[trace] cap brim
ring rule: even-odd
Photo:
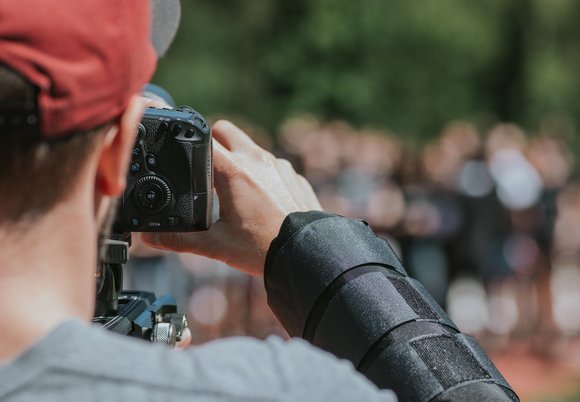
[[[151,0],[152,10],[152,41],[158,57],[160,57],[164,55],[170,46],[178,30],[181,14],[180,0]]]

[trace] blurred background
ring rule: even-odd
[[[580,2],[573,0],[408,0],[293,0],[197,1],[183,0],[182,24],[173,47],[161,62],[154,82],[168,89],[179,104],[189,104],[212,120],[226,116],[248,131],[260,145],[291,161],[312,183],[327,211],[364,219],[395,247],[411,275],[422,281],[463,330],[477,337],[521,396],[528,401],[580,401],[580,185],[576,161],[580,151],[576,133],[580,115]],[[130,287],[174,294],[188,313],[196,344],[224,336],[285,334],[267,307],[262,283],[215,262],[192,255],[152,255],[133,258],[126,277]]]

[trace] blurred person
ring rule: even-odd
[[[424,285],[430,291],[441,306],[445,307],[446,303],[445,297],[447,292],[449,273],[448,260],[443,246],[442,239],[438,237],[439,230],[443,224],[441,212],[434,202],[432,194],[423,192],[415,188],[406,192],[406,207],[403,218],[403,235],[401,239],[402,258],[407,263],[410,274]]]
[[[340,152],[339,158],[341,167],[343,168],[349,165],[349,161],[355,152],[358,139],[358,133],[348,122],[341,120],[331,120],[323,124],[323,129],[331,133],[338,141]]]
[[[564,187],[570,177],[574,163],[574,158],[570,151],[567,143],[564,139],[557,136],[544,134],[537,137],[533,138],[527,151],[527,156],[529,161],[535,168],[542,179],[545,188],[550,189],[560,189]]]
[[[301,159],[303,154],[310,144],[311,140],[319,129],[320,125],[319,121],[312,116],[303,116],[287,119],[282,125],[276,137],[276,141],[279,148],[279,152],[284,157],[293,163],[299,172],[303,173],[302,162],[297,166],[295,159]]]
[[[502,243],[501,260],[505,262],[507,268],[511,275],[516,275],[532,268],[528,262],[525,266],[508,257],[516,250],[510,251],[510,244],[516,247],[518,243],[509,242],[511,234],[519,234],[528,238],[533,226],[534,209],[539,201],[543,186],[539,173],[530,162],[526,154],[529,145],[525,134],[519,127],[509,124],[499,124],[489,131],[485,144],[486,160],[489,171],[495,185],[495,194],[507,213],[507,218],[505,222],[505,233],[502,237]]]
[[[542,192],[536,208],[536,216],[535,225],[531,229],[543,253],[549,258],[553,253],[554,229],[558,215],[558,199],[561,192],[568,184],[574,165],[574,159],[566,142],[560,137],[547,134],[542,134],[532,139],[526,153],[527,158],[538,173],[542,181]]]
[[[422,180],[405,188],[407,207],[403,221],[404,238],[402,245],[404,260],[408,261],[410,272],[427,287],[441,305],[446,306],[446,294],[452,274],[449,250],[463,225],[464,215],[454,190],[459,170],[464,157],[460,146],[463,136],[471,133],[458,124],[451,128],[446,127],[439,138],[427,146],[422,152],[421,169]],[[431,264],[424,263],[431,260]]]
[[[323,207],[327,210],[346,216],[351,216],[355,213],[348,197],[340,192],[338,180],[350,157],[356,138],[354,131],[347,123],[340,121],[334,121],[322,123],[313,118],[304,117],[288,119],[282,126],[277,138],[280,149],[277,154],[290,160],[294,168],[303,173],[305,177],[311,181]]]
[[[424,168],[428,178],[434,183],[449,189],[455,189],[458,184],[459,177],[462,169],[466,162],[476,157],[480,152],[481,146],[481,142],[478,131],[472,124],[462,121],[454,121],[445,126],[438,139],[424,150],[423,157]]]
[[[356,213],[352,204],[348,198],[339,192],[336,184],[329,184],[316,191],[317,195],[324,210],[333,213],[344,216],[356,216]]]
[[[154,72],[157,57],[150,36],[151,21],[150,2],[119,1],[25,0],[1,4],[0,69],[2,132],[0,184],[4,196],[0,201],[0,302],[4,306],[0,350],[0,399],[7,401],[120,400],[130,399],[229,400],[337,400],[394,401],[394,393],[376,387],[396,389],[400,400],[518,400],[513,391],[474,340],[462,334],[418,283],[409,277],[387,243],[376,237],[364,222],[323,213],[309,183],[288,164],[259,147],[242,131],[226,120],[213,124],[215,183],[220,202],[220,218],[206,233],[148,234],[142,238],[152,246],[213,257],[247,273],[264,277],[269,303],[290,335],[299,336],[351,362],[343,362],[300,341],[235,339],[215,341],[180,353],[108,332],[88,325],[95,307],[95,269],[101,237],[106,236],[108,218],[115,210],[114,199],[123,193],[136,127],[145,106],[138,93]],[[166,11],[170,1],[153,4]]]
[[[458,121],[453,121],[445,126],[439,140],[441,146],[447,155],[452,155],[464,161],[475,157],[479,154],[481,147],[481,139],[478,131],[474,125],[468,122],[457,120]]]
[[[398,141],[392,137],[390,133],[374,130],[362,130],[355,136],[351,136],[350,147],[343,149],[344,166],[336,178],[336,190],[349,204],[350,216],[368,217],[372,214],[378,216],[378,210],[371,211],[369,202],[372,198],[379,199],[389,192],[397,199],[397,186],[391,179],[399,168],[401,159],[401,147]],[[400,219],[396,208],[393,225]],[[375,222],[384,227],[391,226],[385,222]],[[377,208],[376,201],[371,207]]]
[[[421,268],[423,260],[431,259],[437,262],[441,274],[446,276],[446,282],[439,285],[439,289],[450,292],[439,296],[451,315],[465,331],[477,335],[483,334],[489,322],[487,310],[487,295],[484,288],[491,278],[490,266],[497,268],[492,250],[497,247],[497,237],[505,223],[502,219],[501,206],[497,201],[493,191],[495,186],[487,165],[482,156],[482,143],[478,132],[474,126],[464,121],[454,121],[445,126],[438,139],[427,146],[423,153],[423,164],[426,196],[421,197],[423,209],[431,218],[424,222],[433,222],[430,229],[416,234],[411,240],[410,255]]]
[[[576,353],[569,352],[578,350],[578,337],[580,334],[580,316],[576,313],[580,307],[580,294],[578,290],[580,287],[580,259],[577,253],[570,255],[561,255],[553,260],[549,284],[552,298],[549,306],[551,309],[550,313],[555,326],[559,330],[558,336],[550,339],[551,343],[548,350],[549,354],[544,351],[544,355],[552,358],[557,356],[561,361],[565,361],[577,367],[580,356]]]
[[[528,159],[540,176],[543,186],[539,201],[534,209],[533,225],[529,230],[538,247],[538,255],[534,274],[538,299],[538,312],[536,334],[540,348],[546,350],[545,343],[554,341],[558,323],[554,321],[554,302],[557,297],[557,293],[553,293],[554,288],[551,284],[553,262],[558,257],[554,252],[554,244],[555,228],[559,213],[558,208],[558,197],[567,184],[573,169],[574,160],[565,140],[561,136],[544,133],[532,139],[526,153]]]
[[[304,147],[301,154],[304,171],[304,175],[312,184],[315,190],[323,187],[333,182],[335,177],[340,173],[342,167],[341,163],[342,145],[341,139],[331,126],[325,125],[321,125],[312,135],[308,142],[308,146]]]
[[[478,210],[470,204],[474,201],[491,193],[493,189],[493,183],[485,162],[481,159],[482,145],[480,135],[476,128],[470,123],[458,120],[452,122],[445,126],[437,142],[431,146],[431,152],[427,152],[425,156],[425,167],[427,175],[439,190],[453,196],[457,219],[451,221],[456,223],[452,227],[448,251],[450,267],[452,277],[468,275],[473,275],[477,273],[469,270],[470,265],[466,265],[466,256],[469,260],[470,251],[465,250],[471,248],[468,234],[472,225],[473,213]]]
[[[366,129],[359,132],[345,151],[344,158],[348,167],[365,173],[374,178],[391,178],[399,168],[401,162],[402,152],[402,148],[399,142],[391,132],[370,129]]]
[[[501,209],[503,218],[495,223],[502,233],[496,232],[492,239],[488,240],[490,247],[486,252],[491,256],[483,267],[487,274],[487,288],[490,301],[490,332],[504,338],[511,336],[529,339],[543,319],[538,316],[538,308],[542,308],[538,300],[538,294],[535,284],[541,265],[546,263],[547,259],[541,252],[536,235],[539,208],[544,186],[539,173],[528,158],[530,144],[524,131],[512,124],[498,124],[489,131],[484,147],[487,166],[494,185],[494,197],[497,212]],[[506,316],[506,311],[514,311]]]
[[[378,233],[389,233],[400,223],[403,218],[405,212],[406,206],[404,195],[402,189],[397,185],[391,182],[379,184],[370,195],[367,202],[367,209],[364,218]]]
[[[560,334],[564,335],[564,340],[577,338],[580,333],[580,324],[576,317],[580,302],[578,291],[578,284],[580,276],[580,234],[578,230],[580,223],[580,184],[576,181],[570,181],[557,193],[556,204],[557,215],[554,226],[552,249],[552,268],[549,279],[549,295],[551,299],[551,316]],[[577,363],[577,356],[570,355],[567,347],[561,350],[555,349],[561,358],[570,359]],[[554,346],[561,346],[558,342]],[[561,337],[557,341],[562,341]]]
[[[580,233],[577,229],[580,222],[580,186],[577,182],[573,182],[566,185],[558,195],[556,208],[558,212],[557,218],[555,224],[553,238],[553,251],[555,256],[559,256],[574,255],[580,251]]]
[[[512,149],[523,154],[527,146],[527,140],[525,132],[521,128],[516,125],[508,123],[500,123],[491,128],[487,134],[484,145],[485,154],[488,159],[501,150]]]
[[[312,118],[293,118],[284,123],[277,137],[280,148],[279,155],[289,158],[294,168],[302,172],[307,179],[311,182],[320,200],[321,204],[326,210],[346,216],[351,216],[354,212],[353,207],[347,197],[339,191],[338,179],[344,167],[344,162],[354,140],[354,131],[347,123],[340,121],[327,122],[323,124]]]

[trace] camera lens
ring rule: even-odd
[[[159,177],[150,175],[140,178],[136,183],[133,192],[134,200],[139,208],[144,212],[151,215],[157,214],[164,210],[170,204],[171,198],[171,192],[169,186]]]

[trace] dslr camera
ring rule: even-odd
[[[127,180],[127,187],[120,200],[111,238],[106,240],[101,262],[97,272],[97,297],[93,322],[107,329],[121,334],[172,345],[179,341],[183,332],[187,327],[186,315],[178,313],[175,298],[167,295],[157,298],[152,292],[123,290],[123,278],[122,265],[127,263],[131,232],[184,232],[207,230],[212,223],[213,191],[212,136],[210,127],[202,116],[190,107],[182,106],[175,108],[147,108],[137,130]],[[161,92],[162,99],[172,104],[172,99],[163,89],[150,85],[155,95]]]
[[[165,108],[147,108],[137,130],[137,138],[133,149],[126,189],[120,201],[119,209],[114,229],[114,233],[135,232],[182,232],[206,230],[211,226],[213,183],[211,129],[203,117],[189,106],[182,106],[175,109]]]

